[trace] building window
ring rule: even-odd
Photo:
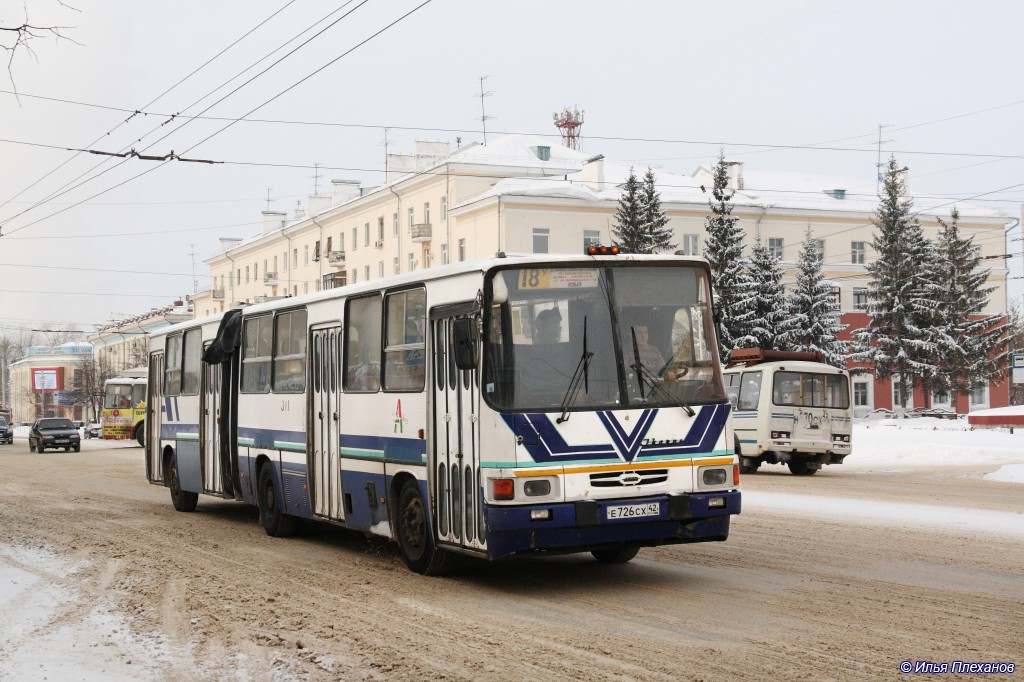
[[[303,251],[304,255],[303,262],[304,266],[309,264],[309,246],[307,243],[304,247]]]
[[[393,215],[393,235],[398,237],[399,233],[399,215],[396,211]]]
[[[289,259],[287,251],[285,251],[283,255],[283,262],[284,268],[283,268],[286,272],[289,268]]]
[[[278,274],[278,258],[275,254],[273,261],[273,266],[274,270],[273,271]]]
[[[683,255],[692,256],[699,256],[699,235],[693,234],[683,234],[682,251]]]
[[[412,207],[408,208],[408,226],[411,228],[414,223],[414,209],[415,208]]]
[[[585,253],[589,246],[596,246],[600,245],[600,231],[596,230],[584,230],[583,235],[583,249]]]
[[[393,258],[393,274],[400,274],[400,264],[399,259],[397,256]]]
[[[358,228],[353,226],[352,231],[352,240],[351,238],[352,246],[353,251],[357,250],[358,244]]]
[[[810,247],[816,258],[820,261],[824,260],[825,249],[824,248],[824,240],[819,239],[810,240]]]
[[[905,385],[901,380],[900,375],[894,374],[891,379],[892,383],[893,406],[898,409],[902,407],[902,400],[904,388],[907,392],[906,399],[906,408],[909,409],[913,407],[913,395],[912,386],[909,382]]]
[[[855,288],[853,291],[853,309],[859,311],[867,311],[868,303],[868,288]]]
[[[865,264],[865,242],[861,241],[851,241],[851,263],[856,264]]]
[[[297,268],[298,266],[298,251],[297,246],[293,251],[293,269]]]
[[[364,224],[364,246],[369,246],[370,242],[370,225],[368,222]]]
[[[385,272],[384,261],[380,261],[379,263],[378,274],[379,277],[383,277],[385,276]]]
[[[354,284],[358,282],[358,271],[355,267],[352,270],[352,283]]]
[[[941,388],[932,391],[932,406],[941,405],[947,405],[950,403],[948,390]]]
[[[329,236],[328,235],[325,247],[325,251],[328,258],[332,249],[333,237]]]
[[[368,265],[364,266],[364,279],[368,281],[370,278],[370,267],[371,266]]]
[[[384,215],[378,217],[377,226],[377,237],[378,241],[383,242],[384,238]]]
[[[441,246],[441,251],[442,265],[446,265],[449,264],[449,260],[448,245],[443,243]]]
[[[781,238],[768,238],[768,249],[774,258],[781,260],[783,259],[784,240]]]
[[[864,381],[859,381],[853,383],[853,401],[855,407],[868,407],[868,383]]]
[[[838,285],[832,285],[830,291],[829,297],[834,309],[837,310],[840,308],[841,302],[841,287]]]
[[[545,228],[533,228],[533,253],[545,254],[548,253],[549,229]]]
[[[245,283],[249,283],[250,279],[250,270],[249,266],[246,266],[245,271]]]
[[[424,213],[423,222],[429,225],[430,221],[430,206],[429,202],[424,202]]]
[[[983,385],[970,391],[970,406],[977,406],[986,405],[988,402],[987,394],[988,390],[987,386]]]
[[[447,213],[448,203],[447,196],[442,196],[441,198],[440,219],[443,221],[447,221]]]
[[[415,262],[413,253],[408,253],[408,267],[407,272],[415,272]]]
[[[338,250],[344,252],[345,248],[345,235],[342,231],[339,235]]]

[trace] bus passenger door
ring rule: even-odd
[[[341,328],[337,326],[312,330],[311,342],[310,397],[309,421],[311,435],[310,460],[308,464],[310,489],[314,514],[318,516],[335,520],[344,520],[344,508],[342,502],[339,437],[339,411],[338,392],[340,388],[341,340]]]
[[[203,469],[203,487],[205,493],[223,494],[224,490],[220,451],[220,409],[221,377],[220,366],[202,362],[201,414],[200,427],[200,452]]]
[[[146,404],[148,413],[145,418],[146,429],[147,457],[146,464],[148,480],[153,483],[163,482],[161,456],[161,434],[163,418],[163,397],[162,393],[164,358],[163,353],[154,353],[150,355],[148,374],[148,394]]]
[[[446,316],[435,312],[432,318],[433,355],[431,385],[433,393],[432,408],[432,441],[433,451],[431,483],[437,518],[436,526],[439,540],[469,548],[481,549],[485,547],[481,521],[483,514],[479,474],[479,369],[459,371],[454,363],[452,321],[466,314]]]

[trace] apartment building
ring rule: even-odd
[[[210,289],[193,298],[197,316],[221,312],[235,303],[295,295],[452,262],[505,253],[581,253],[589,243],[614,243],[613,227],[621,189],[631,166],[560,146],[543,137],[510,135],[449,153],[445,143],[418,143],[415,155],[390,155],[385,184],[367,188],[354,181],[333,180],[331,196],[311,197],[306,208],[293,214],[265,211],[262,232],[243,239],[222,240],[222,250],[205,261],[211,269]],[[784,262],[787,284],[795,280],[795,263],[809,225],[849,333],[866,322],[867,264],[874,260],[872,216],[878,205],[876,180],[746,170],[743,162],[729,163],[733,213],[746,233],[747,251],[760,237]],[[708,164],[686,176],[655,170],[657,187],[680,253],[702,256],[714,168]],[[988,285],[995,287],[985,313],[1006,312],[1005,227],[1011,216],[987,207],[957,201],[962,235],[971,235],[992,272]],[[961,411],[1008,404],[1008,386],[1004,383],[964,397],[912,395],[910,404],[943,406]],[[897,404],[891,382],[865,374],[854,379],[854,399],[860,413]],[[913,197],[913,177],[908,175],[909,192],[926,235],[933,239],[954,205],[946,198]],[[638,177],[647,169],[636,167]]]

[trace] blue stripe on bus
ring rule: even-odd
[[[420,464],[425,461],[426,451],[426,441],[419,438],[410,438],[375,436],[342,433],[340,437],[340,445],[343,455],[367,458],[375,458],[382,457],[386,461]]]

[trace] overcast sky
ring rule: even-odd
[[[910,167],[911,192],[968,200],[1019,217],[1024,194],[1024,99],[1019,41],[1024,5],[1016,2],[746,1],[723,3],[505,0],[354,0],[348,3],[295,0],[139,2],[34,0],[27,4],[30,24],[63,26],[66,39],[40,38],[14,56],[10,75],[0,72],[0,324],[5,328],[103,324],[159,306],[209,285],[203,260],[213,254],[221,237],[244,237],[258,231],[261,209],[289,210],[319,186],[323,191],[332,178],[357,179],[370,186],[383,182],[385,126],[391,152],[410,153],[415,139],[481,142],[480,76],[485,76],[487,133],[526,132],[553,135],[552,113],[570,104],[584,109],[583,151],[687,175],[699,164],[714,162],[720,148],[752,169],[874,178],[882,123],[882,154]],[[67,147],[119,152],[135,147],[139,152],[227,162],[214,165],[110,158],[64,151]],[[25,6],[21,0],[0,0],[0,27],[24,22]],[[263,71],[336,19],[334,25],[260,76]],[[167,120],[174,113],[219,118]],[[1019,240],[1008,251],[1022,253]]]

